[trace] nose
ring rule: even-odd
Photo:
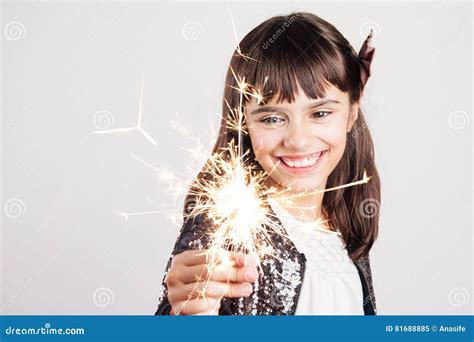
[[[310,133],[308,130],[308,125],[306,125],[302,122],[298,122],[294,121],[290,127],[289,127],[284,139],[283,144],[286,149],[290,150],[301,151],[305,151],[310,141]]]

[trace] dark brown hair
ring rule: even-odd
[[[239,104],[239,92],[234,89],[238,87],[234,74],[245,78],[245,82],[264,95],[264,103],[276,97],[277,102],[294,101],[298,83],[307,96],[313,99],[324,97],[326,88],[330,83],[340,90],[348,93],[351,104],[359,102],[362,94],[362,87],[360,79],[360,62],[356,52],[350,44],[334,26],[314,14],[306,13],[293,13],[286,16],[275,16],[265,21],[252,30],[243,38],[231,59],[226,78],[220,131],[212,153],[220,153],[232,140],[236,142],[238,133],[229,129],[227,124],[231,114],[229,108],[237,108]],[[374,161],[374,149],[372,139],[361,109],[359,109],[358,117],[347,137],[347,144],[342,158],[327,180],[327,188],[338,186],[363,179],[364,169],[371,178],[368,183],[331,191],[324,194],[323,207],[331,226],[340,229],[350,255],[353,260],[367,255],[377,237],[380,201],[380,180]],[[242,144],[243,150],[257,163],[252,149],[249,134],[244,134]],[[207,176],[204,168],[197,178]],[[185,203],[193,192],[192,186]]]

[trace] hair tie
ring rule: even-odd
[[[368,45],[371,43],[373,31],[371,28],[369,35],[365,40],[358,54],[358,58],[360,62],[360,78],[362,86],[362,90],[364,88],[367,81],[371,74],[371,64],[374,56],[375,48]]]

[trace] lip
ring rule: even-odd
[[[327,151],[325,150],[321,150],[323,151],[318,151],[310,154],[300,155],[292,155],[294,156],[289,155],[275,156],[278,158],[284,157],[288,159],[295,160],[293,161],[298,161],[302,160],[306,158],[311,158],[317,155],[321,152]]]
[[[318,167],[321,163],[327,152],[327,150],[324,150],[314,165],[305,167],[290,167],[285,164],[281,159],[281,157],[275,157],[279,163],[278,162],[278,166],[282,168],[285,172],[298,175],[310,173],[317,169]],[[285,156],[286,158],[290,158],[296,160],[305,158],[313,155],[319,153],[319,152],[311,154],[302,156]]]

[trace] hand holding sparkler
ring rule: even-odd
[[[257,261],[245,254],[234,254],[228,253],[216,258],[210,258],[208,251],[198,250],[188,250],[174,256],[166,280],[166,284],[168,288],[168,300],[172,307],[172,314],[196,315],[194,314],[217,315],[220,307],[220,302],[223,297],[242,297],[250,295],[253,290],[251,283],[255,282],[258,278]]]

